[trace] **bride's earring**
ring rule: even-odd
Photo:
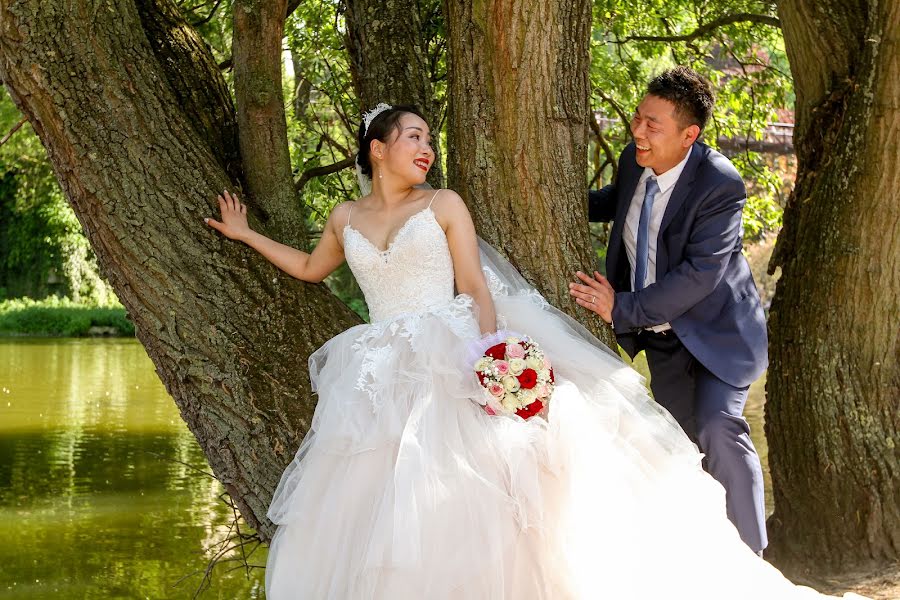
[[[381,172],[380,169],[378,175],[379,179],[383,179],[383,172]]]

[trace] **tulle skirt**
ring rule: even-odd
[[[310,372],[319,400],[310,431],[283,476],[268,515],[279,527],[271,544],[266,575],[268,599],[339,600],[502,600],[630,598],[753,599],[818,597],[812,590],[797,587],[749,550],[725,515],[725,490],[701,469],[701,455],[670,415],[651,401],[639,376],[534,294],[495,297],[496,308],[509,329],[531,335],[553,361],[557,384],[545,419],[490,416],[474,401],[482,392],[467,358],[480,337],[471,299],[463,295],[442,306],[351,329],[330,340],[310,358]]]

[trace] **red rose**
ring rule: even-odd
[[[543,408],[543,402],[537,400],[525,407],[516,411],[517,415],[526,420],[532,417],[540,412]]]
[[[486,376],[480,372],[476,372],[476,374],[481,385],[486,387],[485,382]]]
[[[550,368],[549,373],[549,380],[551,383],[555,382],[555,380],[554,373],[552,368]]]
[[[537,381],[537,373],[532,369],[528,368],[523,371],[517,378],[520,384],[521,388],[526,389],[532,389],[536,385]]]
[[[493,346],[486,350],[485,355],[490,357],[496,360],[503,360],[505,357],[505,350],[506,346],[505,343],[500,343]]]

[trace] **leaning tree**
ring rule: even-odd
[[[246,247],[221,238],[201,221],[215,210],[215,196],[225,188],[242,190],[250,208],[251,226],[267,235],[302,246],[306,241],[300,204],[290,178],[279,64],[284,17],[298,2],[239,0],[234,2],[234,103],[216,62],[194,29],[183,20],[172,0],[74,0],[63,4],[34,0],[0,0],[0,77],[44,144],[58,179],[98,257],[99,264],[136,325],[138,336],[217,475],[249,521],[265,539],[273,533],[264,513],[279,477],[307,429],[315,402],[309,388],[306,359],[320,344],[359,320],[323,286],[300,283],[283,274]],[[563,298],[558,279],[582,264],[589,247],[582,195],[588,87],[578,79],[587,66],[587,38],[590,28],[590,3],[553,1],[536,14],[518,0],[484,3],[452,15],[448,26],[462,35],[486,35],[499,50],[519,36],[533,49],[553,51],[545,60],[525,63],[548,96],[522,116],[553,120],[550,136],[509,122],[490,132],[490,151],[472,156],[470,166],[496,159],[494,178],[462,191],[482,228],[493,222],[488,238],[503,243],[537,284]],[[532,85],[524,71],[494,90],[490,88],[506,67],[498,61],[479,73],[485,114],[478,116],[478,127],[490,127],[486,117],[505,115],[521,89]],[[513,241],[515,227],[543,236],[565,201],[570,232],[553,236],[546,261],[565,272],[540,267],[533,255],[538,246]],[[572,167],[552,169],[543,155],[572,160]],[[457,69],[477,69],[471,57],[456,57]],[[409,69],[410,89],[423,89],[418,73]],[[503,222],[503,213],[516,205],[521,216]],[[550,39],[536,39],[526,30],[538,26]],[[460,151],[457,166],[471,160]],[[358,43],[380,43],[368,35]]]
[[[83,227],[103,271],[135,324],[138,336],[217,475],[249,521],[264,537],[272,532],[264,517],[274,487],[307,428],[315,402],[310,394],[305,358],[328,338],[360,321],[322,285],[302,285],[281,274],[248,248],[214,235],[201,220],[213,212],[215,195],[226,188],[244,190],[252,206],[252,225],[276,238],[303,243],[296,200],[286,188],[283,117],[280,107],[280,72],[247,51],[280,60],[280,31],[271,22],[285,19],[285,3],[235,3],[235,87],[244,117],[239,119],[220,70],[204,43],[168,0],[50,3],[49,1],[0,1],[0,77],[44,144],[57,177]],[[261,177],[248,166],[264,169],[272,178]]]
[[[784,224],[771,266],[783,269],[770,314],[771,343],[766,425],[776,509],[770,520],[773,556],[787,568],[813,564],[830,571],[898,560],[900,553],[900,307],[900,178],[897,167],[900,156],[900,4],[894,0],[859,0],[851,5],[833,0],[783,0],[777,2],[796,92],[796,127],[794,140],[798,161],[798,179],[785,211]]]

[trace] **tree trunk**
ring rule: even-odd
[[[310,393],[306,360],[315,347],[359,320],[322,286],[304,285],[281,273],[248,247],[219,237],[201,219],[216,212],[215,194],[236,184],[225,171],[236,151],[229,128],[234,112],[215,62],[194,31],[179,19],[169,0],[149,0],[139,9],[133,0],[49,2],[42,0],[0,0],[0,75],[20,110],[26,114],[48,152],[53,168],[92,245],[102,269],[137,327],[137,334],[216,473],[249,522],[266,538],[273,531],[264,514],[280,476],[308,428],[315,402]],[[272,233],[251,215],[251,225],[266,234]]]
[[[611,330],[570,299],[567,284],[578,270],[592,272],[597,260],[592,255],[587,216],[587,159],[591,5],[588,0],[533,2],[525,0],[446,0],[443,7],[448,28],[450,115],[448,129],[448,176],[451,188],[459,192],[471,208],[479,234],[503,252],[552,304],[579,318],[586,326],[615,348]]]
[[[435,188],[443,187],[443,175],[439,150],[438,109],[429,75],[424,35],[418,0],[345,0],[347,31],[347,45],[353,82],[363,111],[372,109],[380,102],[391,104],[411,104],[419,107],[432,129],[436,159],[428,175],[428,182]]]
[[[205,56],[208,51],[205,43],[194,30],[186,29],[183,35],[176,38],[170,32],[185,26],[184,21],[177,7],[169,2],[153,0],[139,0],[136,2],[144,32],[159,64],[164,67],[169,86],[184,114],[198,132],[217,160],[233,180],[240,180],[243,176],[237,137],[237,124],[232,99],[218,65],[206,60],[197,60],[196,56]],[[207,82],[204,87],[196,87],[198,81]]]
[[[306,221],[294,183],[291,169],[282,83],[282,42],[287,0],[236,0],[234,7],[233,48],[235,95],[238,106],[239,139],[248,197],[260,209],[273,236],[284,244],[307,249]]]
[[[798,180],[785,212],[784,225],[771,267],[781,266],[782,273],[770,314],[771,360],[767,385],[766,426],[776,511],[769,521],[774,559],[792,571],[807,563],[827,572],[897,560],[900,555],[900,378],[898,320],[900,309],[900,207],[898,203],[900,139],[900,3],[884,0],[859,0],[853,9],[835,0],[781,0],[778,5],[797,96],[797,127],[794,138],[798,159]]]

